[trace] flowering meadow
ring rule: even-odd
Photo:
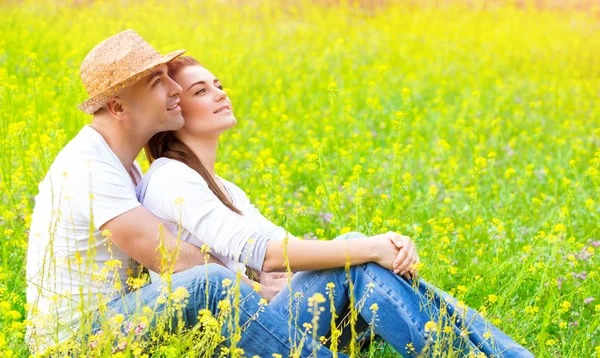
[[[486,318],[539,357],[600,357],[600,18],[598,10],[544,10],[533,6],[489,2],[293,1],[256,0],[152,1],[25,1],[0,4],[0,313],[0,357],[29,356],[24,338],[27,321],[25,266],[29,226],[37,187],[59,150],[92,118],[75,109],[87,96],[77,73],[83,57],[101,40],[131,27],[163,53],[184,48],[220,79],[232,101],[239,124],[222,136],[216,173],[242,187],[264,215],[300,238],[326,240],[352,230],[372,235],[394,230],[414,238],[423,264],[419,275],[484,314]],[[171,357],[207,355],[194,341],[219,343],[218,325],[224,320],[202,310],[204,329],[177,336],[166,333],[148,343],[137,342],[116,349],[109,344],[72,344],[57,355],[75,352],[76,356],[150,356]],[[399,357],[386,343],[376,341],[356,356]],[[174,315],[188,293],[176,290],[172,295]],[[145,170],[149,164],[141,153],[138,160]],[[437,351],[439,356],[458,356],[450,352]],[[122,316],[106,324],[119,326]],[[227,353],[241,357],[240,350]]]

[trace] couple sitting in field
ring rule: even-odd
[[[175,291],[183,287],[189,295],[181,313],[169,319],[190,329],[198,323],[198,311],[207,308],[216,316],[222,308],[223,282],[234,282],[241,271],[239,324],[244,330],[236,345],[248,356],[272,357],[275,352],[284,356],[292,352],[304,358],[314,354],[323,357],[334,356],[333,351],[349,342],[337,342],[336,335],[325,342],[311,338],[330,335],[331,323],[344,313],[354,296],[358,312],[357,332],[374,322],[373,331],[403,355],[423,352],[433,355],[432,342],[446,340],[443,348],[477,356],[532,357],[530,353],[474,311],[418,277],[415,266],[419,261],[414,243],[408,237],[392,232],[369,237],[356,233],[345,234],[331,241],[303,241],[263,217],[240,188],[214,173],[219,135],[237,124],[232,105],[219,80],[191,57],[182,57],[183,50],[161,55],[131,29],[100,42],[86,57],[81,66],[80,76],[90,96],[79,108],[94,117],[57,156],[39,188],[31,223],[27,261],[28,341],[33,354],[39,353],[87,330],[93,336],[110,317],[123,317],[126,321],[143,312],[160,312],[166,303],[162,294],[165,286],[158,274],[166,269],[157,246],[178,252],[169,264],[173,272],[169,288]],[[326,298],[332,291],[334,312],[327,307],[320,313],[319,324],[311,334],[290,336],[289,322],[300,327],[312,321],[311,298],[320,293]],[[152,282],[137,288],[134,282],[141,265],[151,270]],[[143,147],[152,164],[144,177],[135,159]],[[258,274],[259,286],[246,276],[246,267]],[[222,335],[230,338],[232,327],[224,326]],[[204,243],[211,248],[208,264],[205,256]],[[151,319],[148,327],[137,328],[151,331],[156,321]],[[288,286],[287,268],[294,273]],[[349,259],[349,273],[343,268]]]

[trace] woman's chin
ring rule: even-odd
[[[229,127],[227,129],[233,128],[237,123],[237,119],[232,115],[229,118],[228,116],[229,123]]]

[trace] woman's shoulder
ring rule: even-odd
[[[168,179],[174,181],[181,179],[187,180],[188,176],[196,177],[200,180],[204,181],[202,177],[198,173],[183,162],[170,158],[162,157],[153,162],[144,176],[143,180],[148,181],[155,178]]]
[[[246,196],[246,195],[243,189],[242,189],[234,183],[233,182],[223,178],[221,176],[217,175],[217,176],[226,186],[226,187],[235,192],[244,196]]]
[[[177,191],[184,190],[187,186],[191,184],[203,186],[208,186],[203,178],[194,170],[185,164],[177,160],[162,157],[156,160],[151,164],[148,170],[143,177],[140,190],[140,200],[143,200],[150,193],[157,191],[164,195],[170,189],[174,189]]]

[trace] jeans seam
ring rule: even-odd
[[[357,267],[362,269],[366,276],[367,276],[375,282],[377,282],[383,289],[384,287],[383,293],[390,301],[399,303],[399,308],[403,311],[405,316],[409,318],[411,322],[416,329],[423,341],[422,343],[424,344],[426,343],[423,332],[410,314],[403,305],[400,300],[396,300],[390,295],[390,291],[389,286],[380,281],[374,276],[370,274],[369,270],[367,270],[367,265],[359,265]]]

